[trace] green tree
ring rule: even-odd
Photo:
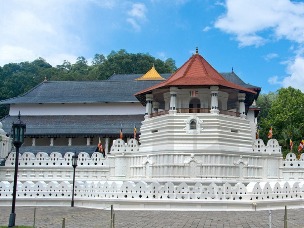
[[[267,94],[260,94],[257,100],[257,106],[261,109],[258,117],[258,121],[264,118],[266,118],[271,107],[272,103],[276,98],[277,97],[277,93],[271,92]]]
[[[159,73],[167,73],[172,72],[176,69],[174,60],[170,59],[164,61],[155,58],[148,54],[144,54],[140,53],[136,54],[129,53],[125,50],[122,49],[117,52],[113,51],[106,57],[101,54],[96,54],[93,59],[92,65],[88,65],[87,60],[82,56],[78,57],[75,63],[73,64],[66,60],[60,65],[53,67],[42,58],[38,58],[32,62],[10,63],[0,67],[0,100],[6,99],[20,95],[28,91],[46,79],[49,80],[63,80],[67,81],[76,80],[101,80],[106,79],[115,73],[118,74],[130,74],[134,73],[143,74],[147,72],[152,66],[154,64]],[[8,106],[2,106],[0,108],[0,118],[8,114]]]
[[[283,156],[289,151],[289,140],[291,139],[296,142],[299,142],[304,133],[303,129],[304,125],[303,123],[304,103],[304,94],[300,90],[290,87],[286,88],[282,88],[277,91],[277,95],[273,101],[271,102],[271,106],[269,110],[268,115],[262,118],[261,119],[260,123],[262,131],[262,135],[264,135],[264,141],[268,131],[271,126],[273,127],[273,137],[276,138],[283,149]]]

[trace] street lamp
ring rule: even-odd
[[[76,152],[75,152],[73,156],[72,157],[73,174],[73,185],[72,196],[71,207],[74,207],[74,197],[75,181],[75,172],[77,165],[78,156]]]
[[[17,187],[18,167],[19,161],[19,149],[23,143],[24,141],[24,135],[26,128],[26,124],[21,121],[20,116],[20,112],[19,110],[18,121],[18,122],[12,124],[12,128],[13,144],[14,145],[16,149],[15,160],[14,182],[13,191],[12,210],[9,219],[9,223],[8,227],[14,227],[15,225],[15,220],[16,216],[15,211],[16,195]]]

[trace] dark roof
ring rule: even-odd
[[[260,87],[256,86],[246,83],[242,80],[232,71],[233,72],[225,73],[221,73],[222,76],[227,80],[231,82],[242,86],[247,88],[256,89],[261,89]]]
[[[94,103],[117,102],[139,102],[134,95],[136,93],[159,83],[159,80],[139,81],[134,79],[140,78],[143,74],[113,74],[108,80],[98,81],[45,81],[32,89],[23,95],[1,101],[0,104],[22,104],[57,103]],[[225,79],[243,87],[251,89],[256,88],[260,88],[243,82],[234,72],[230,73],[223,73],[221,74]],[[168,73],[166,74],[161,74],[161,76],[167,79],[172,75]]]
[[[67,135],[65,136],[81,135],[85,135],[89,136],[93,135],[110,136],[119,136],[119,132],[122,127],[124,135],[133,135],[134,126],[136,126],[138,134],[140,131],[141,123],[144,119],[144,115],[105,115],[97,116],[92,116],[21,116],[21,120],[26,124],[26,136],[38,136],[42,135],[46,136]],[[3,126],[3,130],[10,134],[12,123],[17,121],[18,116],[8,116],[1,120]]]
[[[46,81],[40,84],[25,94],[21,96],[1,101],[0,104],[18,104],[58,103],[93,103],[116,102],[139,102],[134,96],[135,93],[139,91],[155,84],[160,81],[143,81],[129,80],[131,81],[123,80],[112,80],[108,81]]]

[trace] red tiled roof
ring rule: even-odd
[[[135,94],[136,95],[144,94],[153,90],[160,88],[168,87],[173,86],[217,86],[235,89],[245,92],[250,92],[248,93],[256,94],[256,92],[252,90],[233,83],[228,81],[222,76],[199,54],[195,54],[186,62],[170,77],[165,81]]]

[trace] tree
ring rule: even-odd
[[[103,54],[95,54],[94,58],[93,59],[92,64],[93,66],[100,65],[104,63],[106,59]]]
[[[271,102],[271,106],[269,110],[268,115],[262,118],[260,123],[262,131],[265,140],[268,130],[272,126],[273,130],[273,134],[283,148],[284,156],[289,150],[289,140],[291,139],[296,142],[299,142],[304,134],[303,126],[304,127],[303,121],[304,105],[304,94],[300,90],[290,87],[286,88],[282,88],[277,91],[277,95],[273,101]]]
[[[45,80],[63,80],[67,81],[76,80],[103,80],[108,78],[115,73],[118,74],[130,74],[134,73],[143,74],[147,72],[154,64],[159,73],[168,73],[172,72],[176,69],[174,60],[170,59],[163,61],[155,58],[148,54],[144,54],[140,53],[136,54],[128,53],[126,50],[122,49],[117,52],[113,51],[106,57],[101,54],[96,54],[93,59],[91,67],[83,56],[78,57],[75,63],[73,64],[66,60],[64,60],[63,64],[53,67],[42,58],[38,58],[32,62],[10,63],[0,67],[0,100],[2,100],[20,95],[26,92]],[[4,116],[8,113],[8,107],[3,105],[0,109],[0,118]]]
[[[257,100],[257,106],[260,107],[261,110],[258,117],[258,122],[261,119],[266,118],[271,107],[272,103],[276,98],[277,97],[277,93],[271,92],[267,94],[260,94]]]

